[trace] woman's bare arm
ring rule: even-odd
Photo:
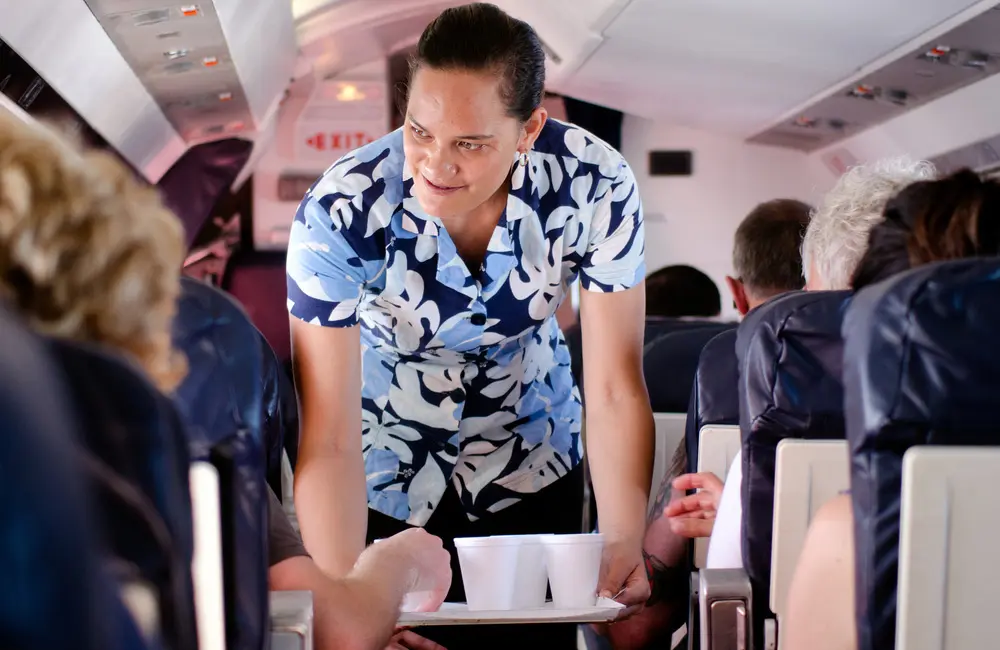
[[[359,327],[327,328],[309,324],[293,317],[291,321],[292,353],[300,411],[300,442],[295,478],[295,502],[304,543],[320,568],[329,575],[342,576],[350,572],[365,545],[367,522],[367,494],[362,455],[361,430],[361,360]]]
[[[642,353],[644,330],[644,284],[616,293],[581,292],[581,318],[585,367],[587,450],[598,507],[600,528],[611,550],[622,549],[623,553],[615,553],[611,559],[624,563],[638,562],[642,567],[641,548],[645,530],[647,504],[651,479],[654,437],[652,413],[642,371]],[[625,597],[630,605],[640,605],[649,595],[648,585],[630,581]],[[626,569],[622,564],[611,569],[617,574]],[[623,580],[628,575],[616,575]]]

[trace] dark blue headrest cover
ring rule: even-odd
[[[1000,445],[1000,409],[996,408],[1000,387],[1000,261],[971,259],[923,266],[862,290],[855,297],[845,320],[845,408],[852,459],[852,495],[854,503],[856,551],[856,607],[860,650],[892,649],[895,637],[897,569],[902,459],[908,447],[921,444],[974,445]]]
[[[705,345],[718,334],[724,331],[735,329],[735,323],[706,323],[700,327],[677,331],[660,336],[645,345],[643,353],[644,376],[652,407],[655,413],[686,413],[697,372],[700,354]]]
[[[162,628],[167,647],[192,647],[196,642],[191,563],[194,552],[189,478],[190,461],[184,428],[172,400],[161,394],[132,362],[103,347],[54,340],[50,344],[64,371],[77,415],[82,442],[95,462],[90,475],[105,477],[98,481],[102,528],[115,555],[133,565],[159,591]]]
[[[776,447],[781,440],[788,438],[819,439],[844,437],[842,367],[843,347],[841,327],[849,292],[796,292],[778,297],[750,313],[738,329],[736,350],[740,369],[739,396],[743,478],[742,491],[743,515],[742,521],[744,565],[757,593],[769,593]]]
[[[237,303],[224,292],[200,281],[184,278],[174,326],[174,343],[188,358],[189,374],[175,392],[177,402],[188,423],[192,454],[210,460],[219,468],[224,500],[223,544],[227,554],[227,620],[227,648],[253,650],[263,647],[267,627],[268,605],[267,571],[268,567],[266,466],[268,451],[276,463],[280,462],[281,443],[280,414],[268,414],[267,406],[277,409],[276,390],[279,368],[263,338]],[[273,389],[265,402],[265,351],[270,352]],[[265,431],[265,425],[278,428]]]
[[[739,372],[735,348],[738,330],[734,327],[716,335],[704,345],[700,354],[687,413],[685,437],[689,473],[697,469],[699,433],[702,427],[708,425],[734,425],[739,423],[739,407],[738,392]]]
[[[97,650],[141,647],[141,639],[117,595],[117,584],[103,569],[97,509],[78,461],[76,421],[61,374],[45,343],[27,330],[6,309],[0,308],[0,419],[3,423],[0,438],[0,492],[8,497],[0,501],[0,559],[4,578],[0,582],[0,647],[16,650],[59,650],[66,648]]]

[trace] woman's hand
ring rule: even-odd
[[[694,474],[685,474],[674,480],[672,487],[683,492],[694,489],[699,490],[695,494],[671,501],[662,512],[668,518],[671,529],[675,534],[689,538],[706,538],[711,536],[724,485],[722,481],[712,473],[706,472]]]
[[[642,556],[640,539],[633,542],[613,542],[606,545],[603,554],[598,589],[599,596],[614,599],[626,607],[619,615],[618,620],[629,617],[641,609],[650,596],[650,586]]]

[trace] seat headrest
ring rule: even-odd
[[[923,266],[862,290],[855,297],[845,319],[845,407],[847,432],[851,450],[852,492],[855,517],[858,632],[861,650],[891,647],[895,637],[896,593],[902,460],[908,447],[927,444],[969,445],[1000,445],[1000,412],[994,404],[1000,389],[1000,346],[996,345],[1000,324],[1000,261],[970,259]]]
[[[735,327],[717,334],[703,347],[699,358],[695,381],[695,389],[698,394],[698,414],[699,427],[712,424],[719,425],[737,424],[739,417],[738,385],[739,373],[735,348],[737,337],[737,331]]]
[[[220,441],[233,436],[239,429],[260,436],[262,421],[262,402],[261,379],[263,372],[261,336],[237,302],[225,293],[203,282],[189,278],[182,278],[182,289],[173,328],[174,345],[186,355],[189,368],[187,375],[175,392],[178,404],[187,421],[194,449],[203,446],[205,454]]]
[[[643,358],[644,375],[653,410],[658,413],[682,413],[687,411],[690,396],[697,372],[699,357],[704,346],[719,333],[735,328],[735,324],[725,323],[706,323],[699,327],[675,331],[658,337],[644,347]]]
[[[843,317],[850,294],[844,291],[796,292],[780,296],[751,311],[737,331],[736,353],[740,369],[739,398],[743,472],[742,498],[743,508],[743,550],[744,564],[756,589],[765,594],[769,590],[776,450],[778,443],[785,438],[824,439],[844,437],[842,368],[843,346],[841,331]]]
[[[700,353],[689,403],[685,435],[689,473],[697,470],[699,434],[701,428],[707,425],[734,425],[739,423],[739,412],[738,389],[739,373],[735,351],[737,328],[733,327],[717,334],[705,344]]]
[[[0,491],[9,497],[0,501],[0,564],[5,578],[0,582],[0,638],[5,648],[50,650],[73,647],[89,650],[130,646],[118,632],[130,627],[133,644],[140,638],[118,598],[116,584],[103,570],[97,518],[91,493],[77,461],[77,419],[72,410],[63,377],[46,344],[26,328],[6,308],[0,307],[0,419],[3,423],[0,447],[3,469],[0,473]]]

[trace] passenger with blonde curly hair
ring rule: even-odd
[[[170,392],[186,374],[186,361],[171,345],[171,327],[180,288],[179,273],[185,252],[182,225],[163,205],[155,189],[141,185],[123,165],[106,152],[78,150],[46,128],[29,126],[0,110],[0,295],[24,316],[34,329],[54,337],[101,344],[120,350],[135,359],[162,391]]]
[[[37,331],[52,337],[103,345],[135,359],[164,393],[171,393],[187,373],[186,359],[172,347],[171,331],[180,289],[180,271],[185,252],[182,225],[163,205],[155,189],[144,186],[108,153],[79,150],[48,129],[25,124],[0,109],[0,300],[7,300]],[[441,647],[404,630],[392,635],[404,594],[413,590],[424,594],[423,608],[438,609],[451,582],[450,558],[439,539],[421,530],[405,531],[364,552],[352,572],[338,581],[323,574],[307,554],[271,492],[269,533],[271,554],[269,578],[272,590],[312,590],[316,605],[316,646],[321,649],[351,647],[379,650],[391,642],[423,650],[437,650]]]

